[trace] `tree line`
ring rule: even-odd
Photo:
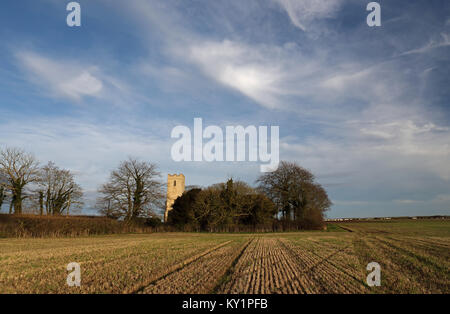
[[[204,189],[194,188],[187,191],[173,203],[172,209],[168,214],[168,223],[174,226],[178,229],[187,230],[205,231],[218,230],[225,228],[254,225],[253,226],[270,224],[276,215],[276,209],[274,203],[264,195],[244,182],[230,179],[225,183],[221,183],[213,185]]]
[[[9,200],[9,214],[22,214],[24,211],[24,203],[27,202],[29,207],[35,213],[37,208],[40,215],[60,215],[64,213],[69,214],[71,209],[80,209],[83,204],[82,199],[83,193],[81,188],[75,181],[74,175],[71,171],[57,167],[53,162],[49,162],[44,166],[41,167],[37,159],[31,154],[27,153],[21,149],[8,147],[0,151],[0,209],[5,201]]]
[[[179,229],[203,231],[238,229],[242,226],[259,227],[285,230],[290,229],[315,229],[322,228],[324,224],[324,214],[332,205],[324,188],[316,182],[313,174],[295,163],[281,162],[277,170],[260,176],[256,182],[258,187],[254,188],[243,182],[230,179],[225,183],[216,184],[204,189],[195,188],[187,191],[177,199],[168,215],[168,223]]]
[[[282,225],[291,228],[319,228],[323,226],[324,214],[332,205],[324,188],[317,183],[313,174],[295,163],[282,161],[276,171],[261,175],[256,182],[256,187],[252,187],[244,182],[231,179],[224,183],[217,184],[204,188],[197,187],[189,188],[176,200],[168,216],[168,225],[181,230],[189,230],[206,231],[228,229],[243,226],[265,226]],[[0,208],[5,201],[9,200],[9,214],[22,214],[25,200],[39,215],[55,215],[70,214],[75,209],[80,210],[83,205],[83,191],[75,181],[75,176],[70,170],[59,168],[52,161],[41,167],[33,155],[16,148],[6,148],[0,151]],[[131,157],[121,162],[117,168],[111,171],[109,178],[98,190],[99,195],[96,202],[95,207],[99,214],[113,219],[131,222],[144,220],[159,224],[161,220],[158,214],[165,206],[165,192],[160,173],[156,164]]]

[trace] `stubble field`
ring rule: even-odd
[[[180,233],[104,236],[69,239],[0,239],[0,293],[212,293],[273,293],[288,294],[311,293],[450,293],[450,220],[431,220],[415,221],[401,221],[346,223],[329,225],[329,232],[308,232],[265,234],[200,234]],[[365,267],[371,262],[378,262],[381,267],[381,287],[370,287],[365,283],[368,272]],[[70,262],[79,262],[81,269],[81,287],[69,287],[66,282],[69,272],[66,268]]]

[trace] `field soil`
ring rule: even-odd
[[[194,233],[134,234],[84,237],[80,238],[26,239],[0,239],[0,293],[142,293],[146,294],[173,293],[231,293],[258,294],[387,293],[439,293],[448,294],[450,290],[450,220],[407,220],[399,221],[332,224],[327,231],[255,234],[204,234]],[[378,262],[381,268],[381,286],[369,287],[365,281],[369,272],[366,268],[369,262]],[[81,287],[69,287],[66,282],[68,274],[67,265],[72,262],[79,263],[81,270]]]

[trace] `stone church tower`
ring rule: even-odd
[[[177,198],[182,195],[185,190],[185,176],[182,174],[176,174],[172,175],[170,174],[168,175],[167,184],[167,192],[166,207],[164,217],[164,222],[167,222],[168,214],[169,211],[172,210],[172,206]]]

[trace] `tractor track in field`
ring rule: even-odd
[[[173,274],[180,271],[189,265],[211,253],[231,243],[231,240],[222,243],[211,248],[192,257],[169,268],[169,269],[166,273],[155,278],[146,284],[131,292],[131,294],[136,294],[141,293],[148,287],[155,284],[160,281]]]
[[[343,225],[338,225],[339,227],[348,232],[354,233],[353,232],[355,231],[347,227],[341,226]]]
[[[239,260],[239,256],[245,248],[249,240],[243,243],[240,241],[234,241],[227,245],[222,246],[199,258],[182,268],[147,286],[142,292],[151,294],[168,293],[178,293],[183,294],[190,293],[201,294],[212,293],[216,287],[222,282],[234,261]]]
[[[300,275],[310,277],[317,269],[321,269],[321,275],[331,275],[325,280],[332,282],[332,273],[334,276],[338,275],[342,278],[345,278],[350,288],[355,289],[355,293],[361,291],[358,289],[364,289],[360,279],[353,273],[338,263],[334,262],[333,258],[341,254],[345,254],[352,245],[348,245],[344,247],[336,249],[331,249],[331,253],[324,255],[319,255],[312,251],[306,251],[309,258],[314,258],[314,262],[306,268],[300,271]],[[294,246],[292,242],[285,241],[278,239],[278,243],[286,250],[291,257],[298,261],[303,259],[306,256],[301,256],[299,248]],[[286,285],[291,283],[287,282]]]
[[[146,235],[117,235],[71,239],[0,239],[0,289],[1,293],[38,294],[87,294],[108,293],[131,294],[332,294],[430,294],[447,294],[450,290],[449,252],[450,244],[449,221],[399,222],[397,231],[394,223],[354,223],[344,227],[353,231],[323,233],[309,232],[259,234],[234,234],[170,233]],[[369,287],[366,282],[367,266],[371,262],[378,262],[381,268],[381,287]],[[81,272],[81,286],[77,288],[67,286],[67,266],[69,262],[79,263]]]
[[[237,259],[235,266],[229,280],[225,282],[218,288],[216,292],[221,293],[241,294],[268,293],[276,293],[278,289],[286,280],[291,278],[294,271],[292,260],[285,260],[283,254],[280,250],[281,248],[276,244],[276,240],[270,239],[257,238],[256,240],[251,242],[243,252],[241,258]],[[289,292],[294,293],[294,289],[302,289],[297,285],[293,288],[289,286]]]
[[[238,256],[234,259],[232,263],[225,273],[216,285],[212,291],[212,293],[217,294],[223,286],[231,280],[231,277],[235,270],[237,264],[249,246],[255,239],[256,238],[252,238],[245,243]]]

